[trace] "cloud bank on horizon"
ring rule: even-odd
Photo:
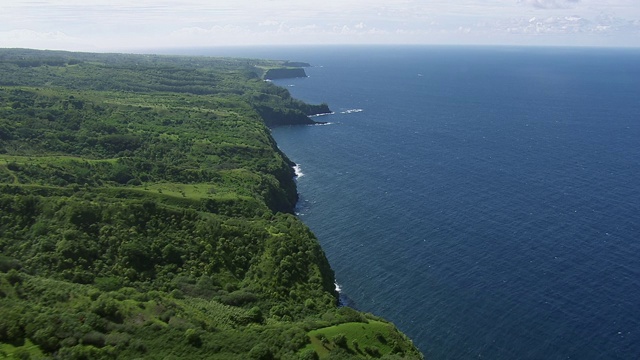
[[[442,0],[325,0],[321,2],[305,0],[218,0],[214,1],[196,0],[141,0],[134,2],[127,0],[14,0],[0,11],[0,47],[21,47],[93,51],[139,50],[184,47],[201,47],[239,45],[354,44],[479,44],[611,46],[640,47],[640,2],[635,0],[461,0],[454,2]]]

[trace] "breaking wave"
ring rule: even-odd
[[[358,109],[352,109],[346,110],[341,112],[341,114],[348,114],[361,112],[364,110],[362,109],[356,108]]]

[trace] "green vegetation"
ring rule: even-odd
[[[271,80],[276,79],[292,78],[301,77],[307,77],[306,73],[303,68],[297,67],[280,67],[276,68],[266,68],[264,73],[263,78]]]
[[[318,354],[320,358],[329,357],[334,358],[338,353],[348,357],[360,356],[367,357],[402,358],[405,353],[411,352],[410,343],[403,334],[399,333],[393,325],[380,321],[372,320],[365,322],[353,322],[336,325],[308,332],[312,342],[304,348],[302,352],[310,350]]]
[[[260,79],[261,67],[275,66],[273,62],[257,60],[76,53],[6,49],[0,51],[0,355],[18,359],[57,358],[63,359],[168,358],[264,359],[405,357],[422,358],[414,346],[390,324],[347,308],[338,308],[333,273],[314,235],[292,213],[297,197],[291,161],[278,149],[266,125],[309,123],[308,114],[328,111],[327,105],[309,105],[291,98],[288,92]],[[319,333],[329,338],[319,347]]]

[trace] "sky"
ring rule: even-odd
[[[554,46],[595,46],[640,47],[640,0],[349,0],[91,0],[52,0],[48,1],[0,0],[0,47],[12,47],[85,51],[126,51],[150,49],[258,45],[383,44],[519,45]]]

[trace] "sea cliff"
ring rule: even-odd
[[[273,66],[273,62],[261,60],[178,57],[0,49],[0,317],[0,348],[13,357],[104,358],[176,357],[233,359],[362,358],[385,356],[422,358],[412,343],[391,324],[372,315],[337,305],[334,274],[314,234],[292,214],[298,196],[291,161],[279,150],[266,125],[309,124],[308,114],[329,111],[327,104],[309,105],[291,98],[289,92],[259,78],[254,68]]]
[[[273,68],[266,70],[264,75],[264,79],[269,80],[292,78],[307,77],[306,73],[304,69],[300,67],[283,67],[281,68]]]

